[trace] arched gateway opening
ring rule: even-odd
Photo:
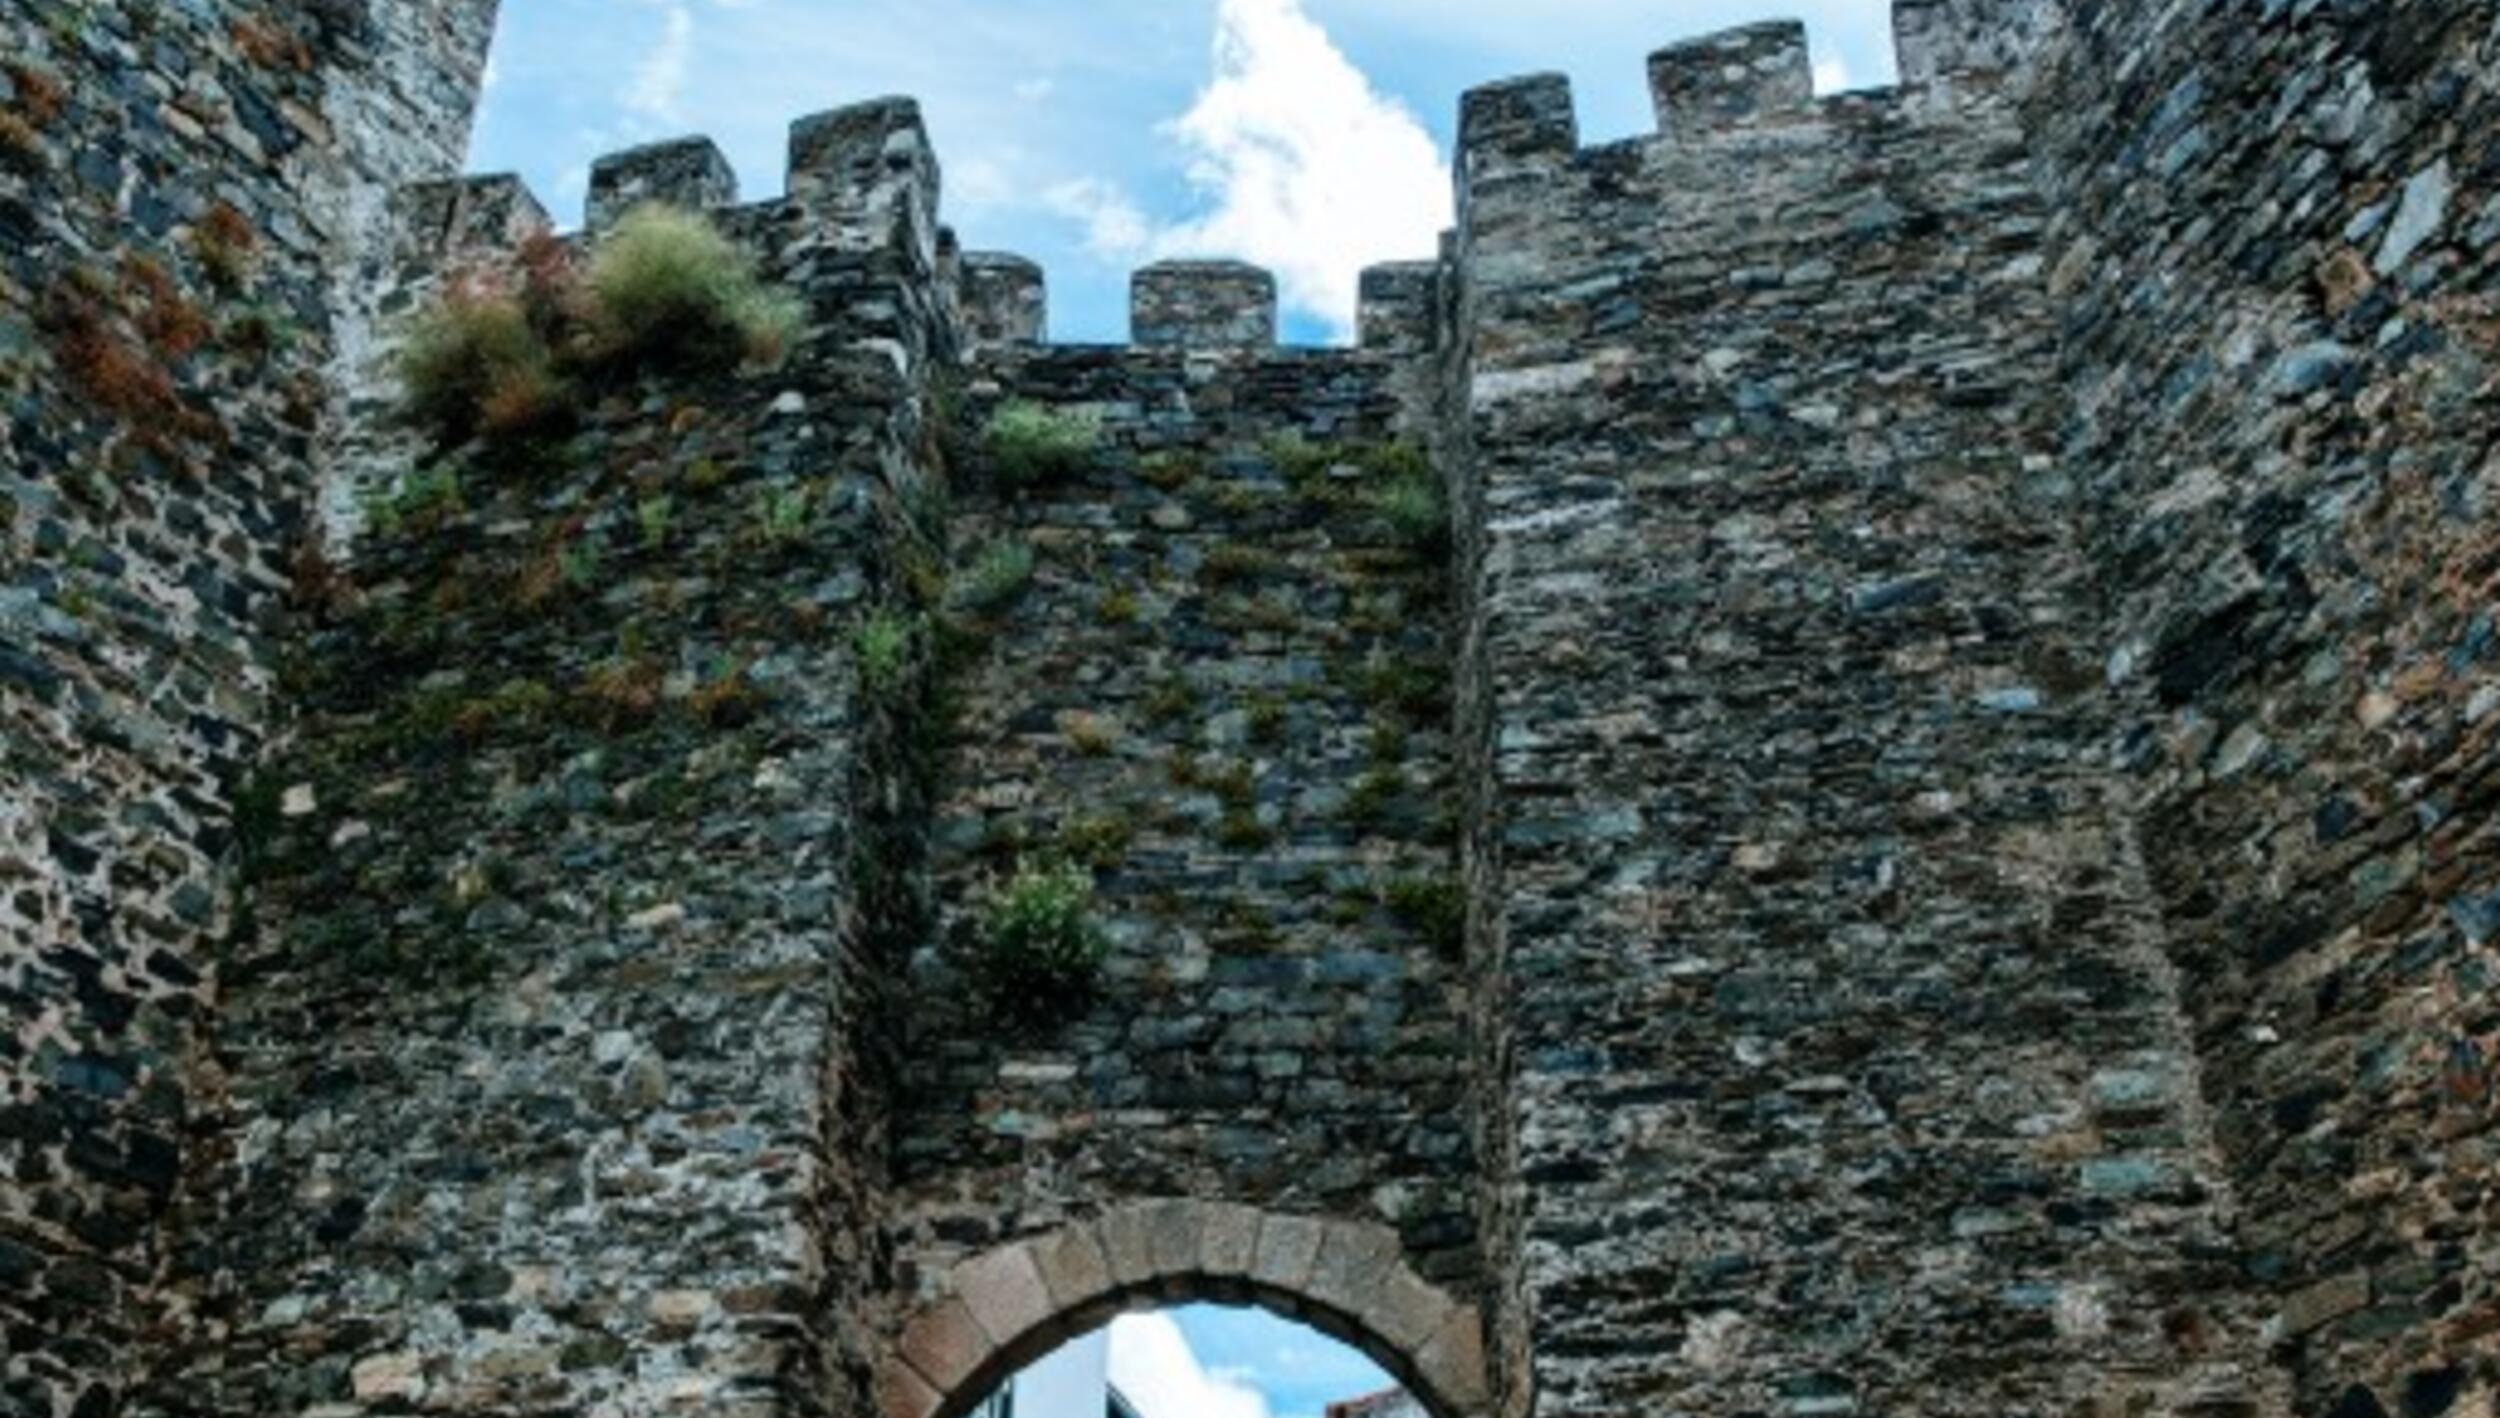
[[[953,1268],[932,1296],[903,1318],[880,1368],[878,1401],[882,1418],[963,1418],[999,1384],[1061,1344],[1102,1327],[1124,1311],[1204,1302],[1263,1306],[1361,1351],[1400,1382],[1435,1418],[1484,1418],[1488,1407],[1477,1309],[1409,1268],[1394,1232],[1382,1225],[1273,1213],[1226,1203],[1167,1200],[1136,1204],[992,1250]]]

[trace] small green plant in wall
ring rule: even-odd
[[[1380,484],[1372,497],[1373,510],[1388,541],[1426,558],[1437,558],[1448,554],[1452,540],[1449,509],[1441,486],[1428,470],[1402,472]]]
[[[458,473],[448,469],[429,469],[408,474],[388,489],[366,499],[363,509],[367,526],[381,535],[392,536],[404,530],[423,531],[451,516],[457,515],[465,503]]]
[[[881,700],[891,699],[902,691],[911,668],[914,635],[911,622],[899,613],[881,610],[862,623],[854,637],[854,652],[863,684],[870,694]]]
[[[1096,452],[1101,436],[1098,419],[1085,414],[1052,410],[1030,401],[1015,401],[1002,406],[989,422],[984,443],[993,480],[1002,488],[1021,489],[1061,481],[1080,472]]]
[[[658,549],[666,544],[674,518],[674,501],[668,494],[658,494],[642,499],[637,506],[637,518],[645,548]]]
[[[992,543],[955,582],[954,599],[963,608],[977,615],[995,615],[1009,608],[1024,594],[1035,572],[1035,555],[1030,545],[1020,541],[1006,540]]]
[[[786,549],[803,541],[814,521],[814,500],[810,487],[803,484],[795,487],[763,490],[758,496],[756,507],[758,534],[767,545]]]
[[[1095,884],[1088,868],[1069,862],[1021,863],[1012,875],[997,883],[961,937],[961,966],[975,1001],[992,1019],[1028,1026],[1063,1020],[1089,1003],[1098,989],[1109,940],[1096,917]]]

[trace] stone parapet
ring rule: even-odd
[[[1800,115],[1812,109],[1813,77],[1805,27],[1788,20],[1735,29],[1658,51],[1648,61],[1649,82],[1661,134],[1676,139]]]
[[[1156,263],[1134,273],[1131,290],[1132,341],[1141,348],[1176,347],[1211,351],[1273,347],[1277,338],[1278,291],[1274,277],[1262,269],[1237,261],[1177,260]]]
[[[587,229],[595,235],[610,228],[627,212],[648,202],[700,211],[737,204],[738,180],[725,156],[709,138],[693,137],[652,144],[599,158],[590,169],[587,203]]]
[[[964,255],[962,273],[962,303],[966,349],[975,354],[994,348],[1039,344],[1047,333],[1047,286],[1042,267],[1022,256],[993,252],[972,252]]]

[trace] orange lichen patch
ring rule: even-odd
[[[547,535],[538,553],[527,560],[512,576],[511,591],[516,602],[525,610],[537,611],[553,600],[568,583],[567,561],[588,524],[589,514],[581,511],[564,518]]]
[[[2349,248],[2340,248],[2317,266],[2315,276],[2325,308],[2330,315],[2339,317],[2359,303],[2375,284],[2368,266],[2359,253]]]
[[[235,21],[229,31],[233,43],[248,61],[263,68],[289,68],[299,71],[310,71],[314,62],[312,51],[301,37],[281,24],[262,16],[248,16]]]
[[[545,365],[523,364],[496,371],[481,398],[477,413],[477,431],[493,440],[513,439],[552,424],[564,410],[570,392],[564,382]]]
[[[26,122],[36,128],[47,127],[58,119],[66,105],[68,94],[66,83],[55,75],[22,62],[10,62],[0,67],[7,74],[16,93],[16,108]]]
[[[120,315],[109,279],[89,268],[73,268],[43,294],[36,321],[64,378],[93,408],[133,430],[141,448],[175,459],[178,443],[221,443],[226,427],[187,404],[162,356],[133,333],[133,321]],[[175,344],[188,337],[184,330],[159,330]],[[168,312],[157,320],[174,320]]]
[[[147,256],[133,255],[124,258],[121,271],[129,292],[141,303],[135,322],[150,346],[169,359],[183,359],[208,341],[215,331],[206,316],[184,296],[178,284],[162,264]]]
[[[64,377],[97,409],[129,425],[153,448],[169,452],[171,439],[212,439],[220,430],[213,418],[187,407],[163,361],[126,333],[103,294],[103,280],[90,271],[71,271],[47,293],[38,320]]]
[[[609,661],[591,670],[581,689],[581,698],[588,715],[608,733],[646,723],[657,714],[664,692],[665,674],[657,662],[646,657],[633,657]]]
[[[258,235],[249,220],[230,203],[219,201],[211,206],[202,216],[198,224],[199,238],[246,252],[253,250],[258,245]]]
[[[211,283],[230,292],[247,284],[259,238],[249,219],[229,203],[221,201],[211,206],[197,222],[191,237],[193,252]]]
[[[685,701],[688,712],[705,725],[715,728],[733,727],[751,721],[763,705],[763,694],[748,674],[749,665],[741,664],[695,688]]]
[[[15,167],[32,168],[41,162],[44,149],[41,136],[35,127],[13,112],[0,108],[0,159]]]
[[[305,537],[299,544],[290,562],[290,593],[293,605],[306,613],[324,621],[333,619],[354,605],[357,599],[355,581],[328,554],[318,535]]]

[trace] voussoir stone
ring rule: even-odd
[[[923,1312],[907,1326],[898,1344],[898,1352],[931,1386],[945,1393],[966,1383],[994,1351],[995,1346],[962,1298],[950,1298]]]
[[[927,1380],[907,1363],[897,1358],[881,1366],[877,1376],[874,1398],[880,1418],[932,1418],[944,1397],[929,1385]]]
[[[1004,1346],[1050,1322],[1056,1308],[1051,1293],[1041,1275],[1030,1243],[1017,1243],[960,1265],[952,1275],[953,1290],[994,1343]]]
[[[1255,1208],[1236,1204],[1216,1203],[1203,1207],[1199,1241],[1198,1267],[1208,1276],[1220,1278],[1246,1277],[1254,1264],[1262,1217]]]
[[[1369,1322],[1371,1309],[1381,1300],[1383,1286],[1392,1275],[1403,1270],[1403,1256],[1394,1232],[1375,1224],[1333,1222],[1326,1225],[1323,1241],[1316,1252],[1307,1278],[1299,1288],[1314,1301]]]
[[[1325,1235],[1326,1224],[1314,1218],[1271,1214],[1263,1219],[1249,1278],[1262,1286],[1295,1293],[1304,1288]]]
[[[1472,1306],[1454,1306],[1445,1316],[1437,1332],[1415,1353],[1416,1370],[1430,1390],[1444,1401],[1469,1414],[1481,1411],[1489,1402],[1484,1351],[1484,1330],[1479,1312]]]
[[[1199,1270],[1201,1242],[1205,1221],[1205,1205],[1193,1200],[1167,1200],[1148,1204],[1145,1217],[1150,1266],[1159,1280],[1189,1275]]]
[[[1032,1252],[1037,1271],[1057,1308],[1064,1310],[1091,1302],[1113,1289],[1112,1276],[1097,1228],[1092,1223],[1069,1226],[1033,1242]]]
[[[1156,1276],[1153,1258],[1153,1238],[1150,1210],[1144,1206],[1129,1206],[1106,1213],[1096,1224],[1113,1289],[1131,1289],[1149,1284]]]

